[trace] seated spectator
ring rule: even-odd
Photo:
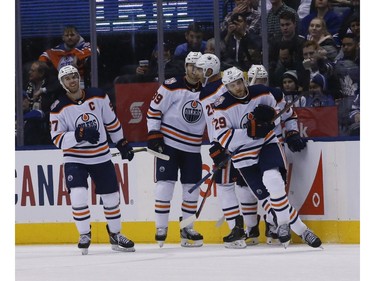
[[[336,48],[336,43],[332,36],[328,31],[324,20],[320,18],[315,18],[311,20],[309,27],[309,31],[307,36],[307,40],[311,40],[314,41],[319,44],[320,47],[326,51],[326,57],[332,62],[334,61],[338,53],[337,46]]]
[[[237,14],[232,16],[233,24],[234,25],[230,25],[227,34],[224,39],[224,43],[225,47],[223,54],[222,61],[229,65],[235,66],[244,71],[248,69],[253,64],[260,64],[261,58],[261,41],[258,36],[252,33],[248,33],[246,30],[246,17],[242,14]]]
[[[281,35],[280,21],[280,17],[281,13],[285,11],[289,11],[293,13],[295,15],[296,23],[297,28],[299,28],[299,19],[297,14],[295,10],[288,6],[281,0],[271,0],[272,8],[268,11],[267,18],[267,25],[268,41],[272,40],[274,38],[280,38],[282,34]]]
[[[298,79],[297,71],[295,70],[287,70],[282,76],[282,90],[285,96],[285,99],[287,103],[291,103],[300,93],[300,89]],[[306,97],[302,96],[301,96],[299,100],[292,105],[295,107],[305,107],[306,105]]]
[[[147,62],[149,63],[146,65],[138,65],[135,69],[133,74],[126,74],[118,77],[117,82],[126,83],[136,83],[151,82],[158,81],[158,48],[157,44],[152,52],[149,60],[141,60],[140,63]],[[177,76],[185,74],[184,64],[179,60],[174,59],[172,55],[172,46],[168,43],[163,43],[164,49],[164,54],[163,52],[164,60],[164,78],[167,79]]]
[[[261,23],[260,21],[261,17],[260,13],[254,5],[254,1],[250,0],[234,0],[235,5],[232,11],[227,14],[221,24],[221,37],[224,38],[231,27],[229,26],[233,24],[232,16],[237,14],[241,14],[245,16],[246,20],[246,31],[251,32],[255,34],[260,34],[260,29]]]
[[[280,14],[280,22],[281,36],[273,39],[269,40],[269,51],[270,65],[277,60],[279,53],[280,45],[282,41],[290,41],[289,47],[294,49],[293,52],[295,57],[294,59],[302,62],[303,58],[302,51],[302,46],[306,39],[297,33],[297,26],[296,17],[295,13],[287,10]]]
[[[206,41],[203,40],[203,32],[198,23],[194,22],[189,25],[187,30],[185,34],[186,43],[183,43],[177,46],[174,53],[174,58],[177,59],[184,61],[187,54],[191,52],[191,51],[203,53],[206,47]]]
[[[301,20],[305,17],[310,14],[312,0],[301,0],[300,3],[299,8],[298,6],[297,13],[300,20]]]
[[[282,76],[286,71],[291,70],[296,70],[300,81],[300,86],[305,90],[307,90],[310,79],[309,73],[304,69],[301,61],[294,54],[294,48],[291,41],[281,41],[279,45],[279,50],[278,59],[275,65],[275,62],[270,63],[269,74],[270,72],[270,87],[282,87]]]
[[[351,136],[359,136],[360,134],[360,94],[359,89],[356,93],[355,98],[352,104],[351,109],[349,113],[348,128],[348,135]]]
[[[76,67],[79,71],[82,79],[81,84],[81,88],[90,85],[90,74],[88,70],[90,66],[88,62],[91,55],[91,47],[89,42],[85,42],[84,38],[80,35],[76,27],[72,25],[67,25],[64,29],[62,38],[63,42],[53,48],[49,49],[45,51],[39,56],[39,60],[47,63],[53,66],[56,72],[56,76],[61,67],[68,65],[72,65]]]
[[[332,0],[312,0],[311,7],[311,12],[305,17],[301,21],[300,29],[299,34],[305,37],[307,36],[309,27],[311,20],[317,17],[324,19],[327,27],[328,32],[334,36],[338,33],[341,26],[342,20],[340,16],[334,12],[331,6]]]
[[[23,109],[24,131],[23,130],[24,138],[24,145],[33,145],[52,144],[49,133],[49,127],[47,122],[45,122],[45,115],[43,111],[39,109],[33,109],[29,98],[25,91],[23,91],[23,101],[22,105]]]
[[[308,94],[306,97],[306,107],[313,107],[330,106],[334,106],[335,104],[333,97],[326,92],[326,80],[324,76],[318,73],[314,75],[310,82],[310,85]]]
[[[342,19],[342,23],[339,32],[338,36],[341,41],[343,37],[346,33],[351,32],[355,33],[359,39],[359,29],[356,33],[353,29],[357,29],[354,25],[352,29],[352,26],[353,22],[356,22],[353,24],[358,25],[358,30],[359,28],[360,16],[360,1],[358,0],[350,0],[350,5],[351,3],[349,10],[345,13],[343,14]]]

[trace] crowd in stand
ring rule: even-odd
[[[269,86],[281,88],[287,96],[292,96],[298,92],[305,91],[306,95],[297,106],[305,107],[337,105],[339,114],[339,127],[341,136],[359,135],[360,89],[359,73],[360,61],[360,0],[305,0],[295,1],[271,0],[267,1],[267,15],[262,15],[260,0],[234,0],[233,9],[223,18],[220,28],[220,54],[222,71],[234,65],[246,73],[253,64],[263,64],[262,59],[263,48],[261,36],[268,35],[269,72]],[[25,127],[25,144],[50,144],[50,139],[45,135],[48,130],[48,120],[49,108],[62,89],[57,81],[57,71],[62,67],[69,64],[76,66],[79,70],[82,78],[82,88],[90,85],[90,76],[89,61],[91,53],[90,43],[85,41],[74,26],[67,26],[63,32],[63,42],[57,46],[43,52],[28,68],[29,75],[24,87],[23,99],[27,99],[28,104],[24,109],[24,121],[28,122],[31,110],[40,110],[40,115],[32,114],[34,125],[39,121],[43,133],[35,135],[36,129],[31,129],[34,135],[30,140],[28,131]],[[192,23],[185,32],[185,42],[164,43],[164,61],[165,79],[184,72],[184,60],[189,51],[199,51],[203,53],[215,53],[215,39],[207,36],[197,23]],[[116,81],[125,82],[143,82],[158,81],[157,48],[155,46],[147,65],[128,67],[127,72]],[[262,31],[261,16],[267,16],[267,33]]]

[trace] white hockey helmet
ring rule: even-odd
[[[243,99],[247,97],[248,95],[248,91],[247,86],[248,84],[244,76],[243,72],[239,69],[235,67],[233,67],[226,69],[223,73],[222,82],[227,88],[230,94],[239,99]],[[240,98],[236,96],[234,96],[228,88],[227,85],[235,81],[239,80],[240,78],[243,82],[246,89],[246,93],[244,96]]]
[[[257,73],[256,78],[264,79],[262,78],[268,78],[268,73],[266,69],[263,65],[257,65],[253,64],[248,71],[248,79],[251,80]]]
[[[244,81],[245,85],[247,84],[245,79],[244,76],[243,72],[239,69],[235,67],[232,67],[225,70],[224,69],[222,80],[223,84],[226,85],[239,79],[241,79]]]
[[[200,52],[189,52],[185,59],[185,67],[187,63],[191,64],[195,64],[198,59],[202,56],[202,53]]]
[[[196,61],[195,66],[198,68],[202,68],[203,70],[204,77],[208,78],[219,73],[220,73],[220,61],[218,57],[216,55],[212,54],[204,54]],[[206,76],[207,71],[208,69],[212,69],[212,73],[210,76]]]

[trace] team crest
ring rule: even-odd
[[[97,118],[94,114],[90,113],[82,113],[77,119],[75,123],[75,126],[76,128],[81,127],[92,127],[96,129],[97,131],[99,128],[99,122]]]
[[[198,122],[201,118],[203,114],[203,108],[200,102],[193,100],[194,101],[190,101],[185,104],[182,109],[182,115],[185,121],[189,123],[194,123]]]
[[[249,114],[244,115],[241,120],[240,124],[240,128],[247,128],[248,124],[247,126],[249,120],[253,119],[253,114],[251,113],[247,113]]]

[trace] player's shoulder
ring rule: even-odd
[[[271,93],[270,92],[270,88],[269,87],[262,84],[256,84],[258,85],[253,85],[248,87],[249,91],[249,94],[251,98],[255,98],[262,95]]]
[[[269,92],[273,95],[277,102],[280,102],[283,98],[284,95],[281,89],[280,88],[272,87],[267,87],[269,88]]]
[[[184,81],[182,77],[173,77],[164,81],[164,84],[163,82],[162,87],[166,89],[172,91],[181,88],[185,87]]]
[[[50,107],[51,113],[56,113],[60,112],[63,108],[72,104],[73,102],[65,95],[60,95],[58,99],[54,101]]]
[[[226,92],[220,96],[215,100],[214,105],[215,110],[225,110],[237,104],[240,104],[239,100],[233,97],[229,92]]]
[[[217,80],[207,84],[206,86],[201,89],[199,99],[202,100],[211,95],[214,93],[216,93],[221,89],[219,88],[226,87],[222,84],[222,80],[220,79]]]

